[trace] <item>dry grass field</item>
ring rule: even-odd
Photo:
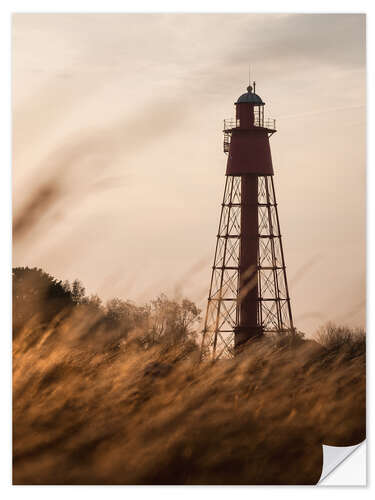
[[[30,321],[18,328],[13,341],[13,480],[15,484],[315,484],[320,477],[322,465],[322,443],[335,446],[352,445],[365,438],[365,334],[329,325],[319,332],[317,341],[300,341],[294,345],[269,339],[252,345],[241,355],[233,359],[198,362],[198,351],[189,344],[173,345],[161,343],[146,347],[136,340],[143,334],[137,328],[115,341],[104,341],[95,335],[95,320],[80,314],[62,314],[42,327],[36,322]]]

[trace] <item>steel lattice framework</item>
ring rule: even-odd
[[[233,356],[234,352],[234,329],[239,325],[239,306],[242,298],[249,290],[240,289],[240,266],[241,210],[241,176],[227,176],[226,179],[209,292],[202,342],[202,355],[209,353],[213,358]],[[274,185],[272,176],[258,176],[258,215],[259,243],[256,269],[250,269],[246,272],[256,278],[249,281],[250,286],[258,286],[257,321],[264,333],[280,333],[294,331],[287,281],[285,264]]]

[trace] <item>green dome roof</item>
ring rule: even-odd
[[[244,102],[251,103],[255,105],[262,106],[266,104],[262,101],[261,97],[251,91],[253,90],[251,86],[247,87],[248,92],[241,95],[235,104]]]

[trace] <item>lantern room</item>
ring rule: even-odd
[[[253,82],[254,90],[253,93],[253,88],[250,84],[247,88],[247,92],[240,96],[235,104],[236,108],[236,118],[237,126],[241,128],[250,128],[255,126],[260,127],[264,127],[264,105],[265,105],[260,96],[255,93],[255,82]]]

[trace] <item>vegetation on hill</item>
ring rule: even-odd
[[[365,438],[365,333],[328,324],[319,331],[315,341],[290,342],[283,339],[267,339],[252,345],[236,358],[214,362],[206,361],[199,363],[198,333],[200,310],[187,299],[177,302],[163,295],[143,307],[117,298],[103,304],[97,296],[87,297],[81,282],[61,283],[39,269],[17,268],[13,270],[13,312],[14,326],[13,349],[13,479],[15,484],[314,484],[319,480],[322,466],[322,443],[334,446],[353,445]]]

